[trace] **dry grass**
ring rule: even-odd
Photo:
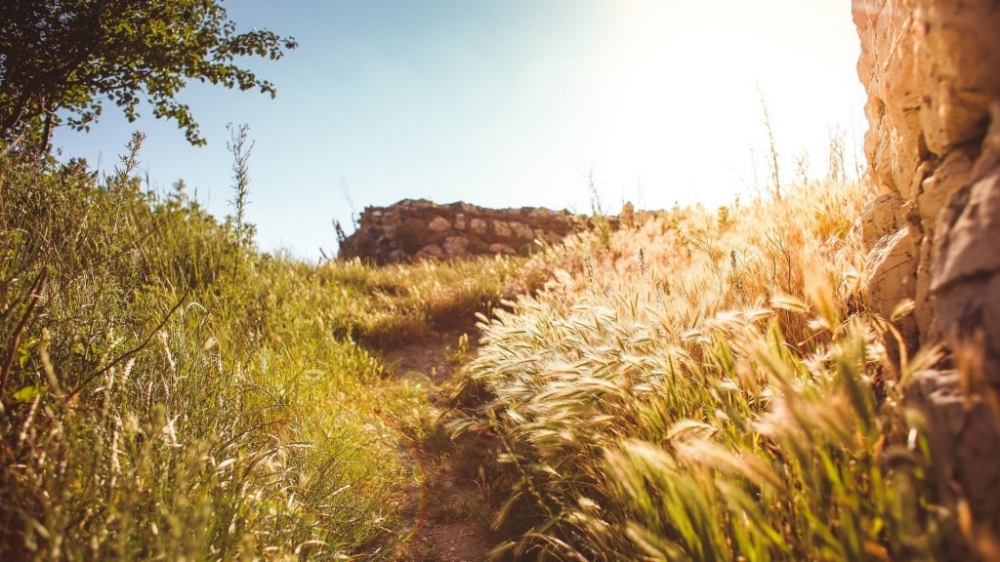
[[[861,185],[839,182],[782,187],[781,201],[638,214],[627,228],[613,233],[607,220],[529,259],[494,259],[372,268],[357,261],[312,265],[255,251],[252,224],[212,218],[180,190],[163,198],[143,193],[134,177],[134,153],[117,177],[100,180],[82,169],[7,158],[0,163],[0,332],[4,355],[0,376],[0,559],[385,560],[404,557],[415,514],[408,511],[421,476],[412,448],[447,456],[454,469],[477,482],[506,542],[494,554],[558,560],[849,560],[932,559],[941,556],[955,532],[951,514],[935,504],[920,426],[909,424],[899,402],[899,380],[926,360],[895,364],[883,344],[894,336],[890,322],[866,312],[862,250],[850,227],[865,198]],[[444,419],[457,438],[450,444],[425,387],[388,377],[378,352],[444,330],[467,329],[475,312],[482,314],[483,343]]]
[[[875,560],[932,558],[941,553],[942,529],[923,470],[928,460],[919,438],[910,438],[900,410],[896,373],[881,342],[891,334],[886,321],[867,314],[862,283],[864,253],[849,228],[865,197],[859,184],[816,183],[783,192],[783,199],[710,211],[695,208],[637,216],[638,227],[616,233],[608,242],[586,233],[539,259],[557,271],[545,290],[483,324],[486,344],[470,367],[463,393],[480,397],[456,411],[450,425],[458,435],[482,435],[495,454],[482,465],[493,485],[490,493],[505,500],[495,524],[512,538],[494,554],[558,560]]]

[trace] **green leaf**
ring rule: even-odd
[[[37,397],[45,392],[46,388],[42,385],[33,385],[29,386],[26,386],[16,391],[13,395],[14,400],[20,403],[26,403],[34,401]]]
[[[219,0],[166,0],[154,3],[131,0],[20,0],[6,3],[0,21],[0,51],[5,57],[0,69],[0,140],[10,140],[25,132],[48,135],[52,126],[65,122],[81,131],[100,114],[101,102],[106,99],[117,105],[131,122],[138,117],[137,105],[144,100],[154,108],[154,116],[176,121],[191,144],[204,145],[190,108],[175,101],[189,78],[244,90],[259,88],[274,97],[274,85],[232,62],[236,56],[278,59],[298,45],[292,37],[282,37],[265,29],[240,33]]]

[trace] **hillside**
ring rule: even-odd
[[[1000,560],[1000,211],[1000,8],[987,1],[859,0],[851,5],[862,49],[857,71],[867,94],[865,154],[869,168],[848,179],[843,136],[831,135],[825,175],[811,179],[803,156],[795,184],[784,179],[766,107],[770,185],[721,206],[644,210],[624,203],[620,215],[606,216],[598,199],[589,217],[540,208],[494,209],[416,199],[366,209],[351,237],[337,225],[341,259],[310,263],[258,249],[255,226],[249,222],[248,127],[230,128],[234,181],[230,215],[214,217],[181,182],[160,193],[141,172],[143,134],[135,132],[113,174],[102,176],[81,159],[58,160],[49,142],[61,122],[84,130],[108,100],[133,119],[141,92],[152,95],[156,115],[176,120],[194,145],[202,141],[188,107],[175,98],[185,78],[274,94],[273,85],[230,61],[252,55],[277,60],[298,43],[263,29],[238,34],[218,2],[177,1],[164,8],[141,3],[122,11],[89,2],[27,2],[0,23],[0,223],[0,560],[206,560],[539,561]]]
[[[512,538],[499,547],[515,559],[591,560],[690,559],[834,559],[841,560],[942,558],[948,521],[936,510],[926,472],[929,462],[918,425],[900,409],[900,382],[928,361],[926,354],[901,364],[884,344],[898,336],[891,319],[870,313],[865,303],[865,252],[850,218],[858,215],[865,194],[858,184],[812,183],[797,188],[779,201],[758,201],[717,210],[687,209],[641,217],[634,226],[603,241],[594,233],[569,242],[548,257],[556,279],[484,325],[484,345],[469,368],[448,426],[485,458],[481,477],[496,508],[494,526]]]
[[[3,255],[0,282],[4,360],[0,386],[0,559],[160,559],[181,560],[287,557],[389,559],[396,555],[414,525],[407,503],[421,476],[408,448],[433,436],[435,413],[426,390],[397,376],[382,355],[389,348],[432,338],[437,330],[472,330],[475,312],[537,287],[543,277],[518,258],[375,269],[356,262],[311,264],[255,251],[252,225],[210,217],[179,185],[172,193],[159,197],[144,189],[135,175],[139,137],[119,175],[101,179],[78,163],[60,165],[14,154],[1,162]]]
[[[936,557],[955,522],[937,508],[926,475],[930,461],[920,433],[899,407],[899,382],[923,364],[892,354],[893,323],[866,309],[864,248],[854,221],[868,195],[860,184],[832,180],[796,186],[777,201],[765,198],[719,208],[637,212],[612,230],[608,217],[593,216],[589,227],[528,257],[489,257],[373,267],[356,260],[311,265],[254,250],[252,225],[212,219],[180,187],[166,196],[151,195],[134,176],[139,138],[119,175],[101,179],[79,164],[55,165],[11,156],[3,161],[4,254],[2,280],[7,355],[2,378],[1,546],[4,559],[332,559],[385,560],[448,559],[442,548],[449,532],[472,533],[499,558],[618,560],[651,558],[844,559]]]

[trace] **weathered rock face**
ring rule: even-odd
[[[557,242],[570,233],[581,219],[567,212],[536,208],[492,210],[464,203],[441,205],[425,200],[405,200],[388,207],[369,207],[362,213],[357,231],[340,243],[341,258],[359,257],[372,260],[379,264],[406,262],[423,259],[441,259],[490,254],[527,254],[534,248],[536,238],[551,243]]]
[[[950,503],[956,500],[956,492],[960,492],[981,524],[1000,520],[1000,497],[996,492],[1000,487],[1000,463],[996,462],[997,446],[1000,436],[989,405],[982,397],[969,397],[963,390],[961,376],[958,372],[929,370],[915,373],[906,390],[906,400],[909,406],[917,408],[925,415],[929,433],[927,437],[934,459],[933,467],[943,501]],[[959,556],[957,551],[952,559],[970,559],[969,555]]]
[[[957,370],[924,371],[914,376],[907,391],[907,402],[925,413],[940,491],[945,498],[959,494],[969,505],[976,527],[1000,531],[1000,435],[992,402],[1000,404],[1000,32],[1000,3],[996,0],[854,0],[854,17],[863,47],[857,69],[869,95],[866,112],[870,127],[864,142],[872,178],[883,194],[870,205],[860,223],[869,249],[869,305],[887,316],[902,298],[915,299],[914,319],[902,328],[911,344],[945,343]]]
[[[954,193],[938,217],[933,248],[930,292],[933,297],[936,319],[953,348],[973,340],[980,349],[983,377],[992,387],[1000,392],[1000,100],[993,105],[993,119],[988,136],[982,146],[982,152],[967,184]]]
[[[855,0],[853,12],[863,48],[857,68],[870,98],[865,108],[870,127],[865,138],[865,149],[873,179],[885,195],[874,202],[862,222],[871,227],[865,230],[869,247],[873,247],[892,230],[905,230],[892,247],[876,248],[869,263],[884,265],[871,268],[872,305],[876,310],[891,311],[900,295],[916,300],[915,324],[911,335],[924,343],[935,342],[950,330],[935,313],[936,294],[947,287],[934,280],[935,244],[938,217],[958,190],[971,184],[973,168],[984,158],[984,138],[990,122],[990,107],[1000,94],[1000,4],[992,0]]]

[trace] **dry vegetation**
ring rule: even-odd
[[[905,416],[899,404],[900,383],[923,359],[899,365],[885,349],[894,337],[891,321],[866,312],[862,250],[850,229],[865,197],[859,184],[838,181],[785,187],[780,201],[756,201],[711,211],[698,208],[639,214],[616,233],[595,216],[596,227],[529,259],[511,258],[373,268],[357,261],[312,265],[255,250],[252,227],[235,218],[217,221],[178,189],[161,197],[144,192],[135,176],[137,137],[117,176],[101,179],[75,164],[64,166],[9,154],[0,163],[0,328],[3,357],[0,390],[0,558],[32,560],[123,559],[214,560],[247,559],[405,560],[414,517],[411,500],[422,474],[409,450],[447,460],[483,489],[482,504],[456,507],[456,517],[485,512],[506,541],[494,551],[497,558],[569,560],[847,560],[930,559],[944,553],[952,519],[934,504],[919,419]],[[379,353],[443,330],[470,330],[479,312],[485,343],[461,378],[448,409],[413,381],[391,377]]]
[[[899,403],[900,381],[921,362],[899,365],[890,359],[883,342],[894,340],[892,322],[866,313],[863,274],[864,253],[850,228],[865,197],[858,183],[813,182],[785,192],[783,199],[710,211],[690,209],[637,217],[638,225],[609,237],[588,233],[541,257],[556,273],[544,290],[484,323],[484,347],[471,365],[450,426],[458,437],[490,459],[482,466],[483,482],[497,511],[494,526],[512,538],[494,552],[499,557],[539,560],[849,560],[928,559],[943,555],[943,524],[925,477],[928,460],[919,429],[907,424]]]

